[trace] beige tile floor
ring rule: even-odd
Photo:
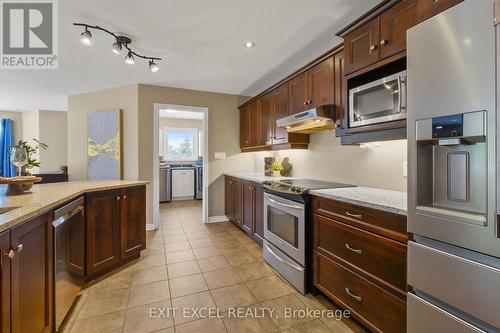
[[[109,275],[84,290],[85,299],[76,316],[76,320],[70,329],[70,333],[157,332],[167,333],[180,332],[328,332],[364,332],[356,323],[349,319],[338,320],[325,318],[283,318],[284,308],[301,309],[336,309],[325,298],[301,295],[286,282],[261,259],[262,250],[241,231],[229,222],[216,223],[206,225],[202,223],[201,201],[183,201],[161,205],[161,225],[159,230],[147,232],[147,249],[142,252],[139,259]],[[228,309],[240,308],[244,311],[257,311],[263,307],[275,309],[273,315],[266,314],[260,318],[234,318]],[[218,311],[219,316],[197,316],[190,308],[209,308]],[[152,319],[149,315],[158,309],[166,309],[164,313],[170,315]]]

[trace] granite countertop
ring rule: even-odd
[[[0,232],[10,228],[29,219],[52,209],[85,193],[104,190],[121,188],[147,184],[149,182],[139,181],[74,181],[67,182],[44,184],[35,184],[31,190],[26,193],[21,195],[9,196],[5,196],[6,186],[0,186],[0,210],[10,207],[17,207],[0,215]]]
[[[226,172],[225,175],[233,177],[261,183],[265,181],[269,181],[287,179],[295,179],[297,178],[291,177],[284,177],[266,176],[262,173],[254,172]]]
[[[387,190],[364,187],[352,187],[348,188],[329,189],[319,190],[314,190],[310,192],[313,195],[354,204],[379,210],[406,216],[407,214],[407,193],[405,192]]]

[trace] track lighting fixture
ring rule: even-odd
[[[85,27],[85,31],[80,35],[80,41],[85,45],[92,45],[93,41],[92,40],[92,35],[90,31],[86,28]]]
[[[125,63],[132,65],[135,64],[135,57],[147,60],[149,61],[149,67],[152,73],[158,72],[159,68],[156,62],[162,60],[161,58],[146,56],[137,53],[133,51],[131,47],[129,46],[132,42],[131,38],[122,35],[118,35],[104,28],[97,26],[92,26],[87,24],[81,23],[72,23],[76,26],[81,26],[85,28],[85,31],[80,35],[80,39],[83,44],[88,45],[92,45],[92,35],[89,29],[93,29],[102,31],[114,37],[115,41],[112,45],[112,51],[116,54],[120,54],[124,48],[127,52],[125,59]]]
[[[129,51],[125,58],[125,63],[129,64],[130,65],[134,65],[135,63],[135,61],[133,55],[131,51]]]
[[[149,62],[149,67],[152,73],[155,73],[159,71],[159,66],[155,63],[153,59],[152,58]]]

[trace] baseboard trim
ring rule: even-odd
[[[146,226],[146,231],[150,231],[158,229],[154,227],[154,224],[147,223]]]
[[[225,222],[230,220],[225,216],[225,215],[222,215],[218,216],[210,216],[207,223],[212,223]]]

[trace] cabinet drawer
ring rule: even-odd
[[[328,256],[342,260],[351,265],[365,272],[378,278],[400,290],[404,293],[406,288],[406,245],[372,233],[315,214],[313,222],[314,228],[314,249]]]
[[[418,22],[421,22],[444,11],[453,6],[463,1],[464,0],[419,0],[417,7],[417,16]]]
[[[313,197],[313,209],[314,213],[340,221],[384,236],[404,243],[408,241],[406,216],[395,214],[374,209],[320,197]]]
[[[313,276],[314,286],[323,292],[334,301],[340,305],[350,310],[353,315],[370,329],[375,332],[405,332],[406,328],[406,304],[405,302],[359,276],[346,269],[336,262],[315,251],[314,250],[313,271]]]

